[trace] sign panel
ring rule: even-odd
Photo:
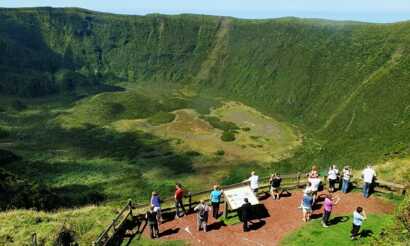
[[[228,203],[231,209],[234,210],[239,208],[243,205],[244,201],[244,198],[247,198],[252,205],[256,205],[259,204],[259,201],[251,189],[249,185],[245,185],[237,187],[229,188],[228,188],[224,190],[224,196]]]

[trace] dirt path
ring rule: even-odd
[[[298,207],[302,197],[302,192],[295,192],[289,197],[282,198],[278,201],[273,201],[270,197],[262,202],[269,213],[269,217],[263,219],[264,222],[255,224],[259,228],[246,233],[242,232],[242,224],[238,224],[229,226],[223,226],[211,218],[209,222],[211,228],[209,232],[205,233],[196,231],[196,215],[192,214],[177,220],[170,221],[163,224],[160,229],[162,233],[161,240],[171,240],[180,239],[185,240],[193,245],[233,245],[237,246],[242,245],[277,245],[282,238],[288,233],[293,231],[300,227],[305,223],[301,219],[301,211]],[[358,193],[344,194],[337,192],[341,199],[340,203],[334,208],[333,215],[340,215],[351,214],[356,206],[363,206],[369,214],[374,213],[389,213],[393,211],[394,206],[386,201],[378,198],[372,197],[365,199]],[[313,217],[319,218],[322,212],[321,201],[313,213]]]

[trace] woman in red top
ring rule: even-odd
[[[174,195],[175,200],[176,214],[175,218],[179,218],[186,214],[186,211],[183,204],[184,191],[182,188],[181,184],[177,183],[176,186],[175,197]],[[183,212],[183,214],[184,215],[180,216],[179,209],[181,208]]]

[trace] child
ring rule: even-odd
[[[364,220],[368,219],[367,218],[366,214],[362,207],[357,207],[353,214],[353,223],[351,233],[351,239],[354,240],[355,240],[358,235],[362,224]]]
[[[153,206],[151,206],[149,212],[148,210],[145,216],[147,223],[150,229],[150,233],[151,239],[160,237],[159,236],[159,231],[158,226],[157,215],[155,211]]]
[[[208,215],[210,209],[207,203],[206,203],[202,200],[200,200],[200,202],[194,209],[194,211],[197,211],[197,227],[199,232],[201,229],[205,232],[207,231],[207,227]]]

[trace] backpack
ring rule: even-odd
[[[205,205],[202,207],[203,208],[199,210],[199,216],[202,220],[203,219],[207,217],[208,207],[209,206]]]

